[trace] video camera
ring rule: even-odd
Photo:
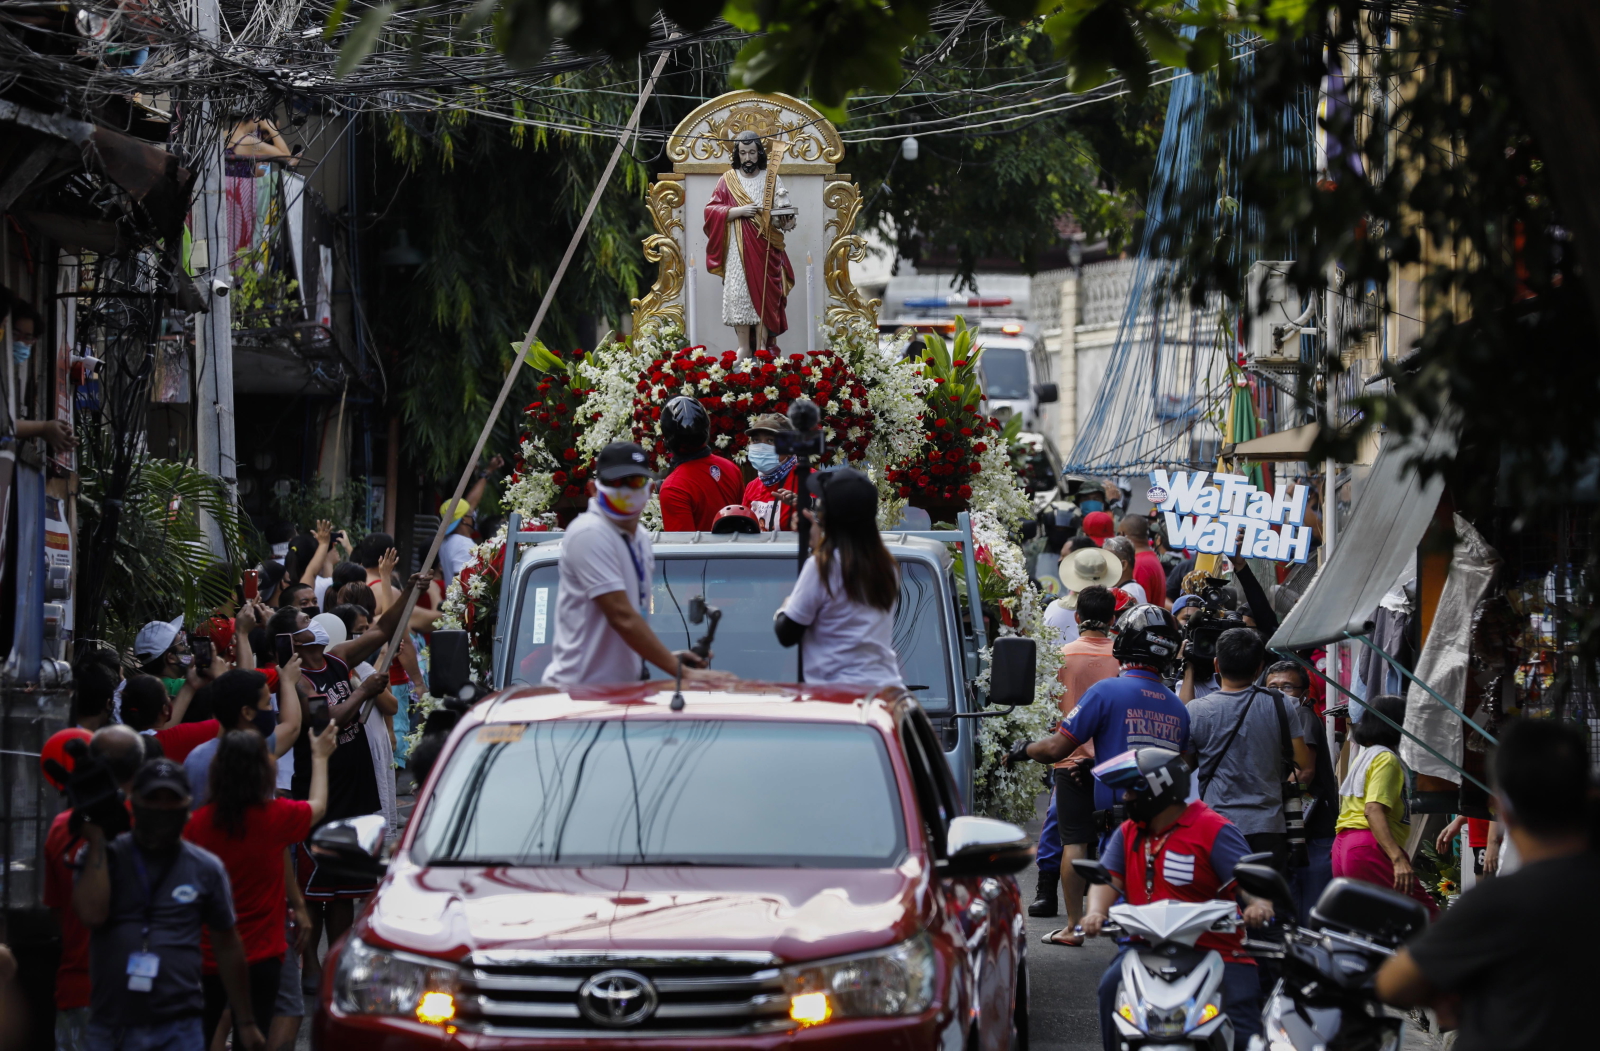
[[[1185,659],[1201,659],[1209,661],[1215,659],[1217,642],[1222,633],[1232,628],[1245,626],[1243,616],[1235,610],[1236,600],[1232,589],[1223,578],[1207,577],[1197,593],[1201,601],[1200,611],[1188,622],[1184,630],[1186,643]]]
[[[75,835],[79,833],[85,820],[91,822],[102,829],[108,839],[128,830],[131,826],[122,791],[113,771],[106,761],[92,752],[82,739],[66,742],[65,751],[74,761],[70,775],[51,759],[46,761],[55,768],[49,772],[64,784],[68,803],[73,812],[69,822],[69,830]]]
[[[787,416],[795,431],[777,431],[774,436],[774,444],[777,454],[784,457],[797,455],[820,458],[825,455],[825,435],[820,425],[821,421],[820,410],[815,403],[805,398],[797,398],[790,404]]]

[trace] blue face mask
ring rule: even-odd
[[[1104,510],[1105,506],[1102,501],[1094,500],[1086,500],[1079,503],[1080,510],[1083,514],[1087,514]]]
[[[773,444],[759,443],[748,446],[747,456],[751,465],[758,473],[765,474],[775,470],[781,462]]]
[[[14,360],[18,365],[26,364],[30,359],[33,346],[32,342],[28,342],[21,340],[14,340],[12,345]]]

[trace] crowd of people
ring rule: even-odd
[[[1529,919],[1529,892],[1570,901],[1596,872],[1590,836],[1596,794],[1585,735],[1554,722],[1514,722],[1502,732],[1494,763],[1494,811],[1505,823],[1460,814],[1434,837],[1413,826],[1400,747],[1406,701],[1387,693],[1350,706],[1345,774],[1337,778],[1320,683],[1306,660],[1267,661],[1266,644],[1278,621],[1266,591],[1244,567],[1228,582],[1221,567],[1174,560],[1164,574],[1148,518],[1127,514],[1118,523],[1097,499],[1061,552],[1058,573],[1067,593],[1046,611],[1063,635],[1059,730],[1043,740],[1017,742],[1005,762],[1050,764],[1051,801],[1039,846],[1037,895],[1028,910],[1033,916],[1055,917],[1062,896],[1067,924],[1043,936],[1047,944],[1076,948],[1101,930],[1112,902],[1238,900],[1247,926],[1260,927],[1274,916],[1270,902],[1253,899],[1234,884],[1233,870],[1243,862],[1271,865],[1285,877],[1300,921],[1335,877],[1361,880],[1410,896],[1438,919],[1441,905],[1416,870],[1425,846],[1448,858],[1464,828],[1470,832],[1461,858],[1482,882],[1381,973],[1378,992],[1391,1005],[1433,1007],[1447,1025],[1462,1024],[1461,1048],[1558,1046],[1575,1032],[1572,1013],[1552,1009],[1551,989],[1569,988],[1578,957],[1567,950],[1543,951],[1541,940],[1506,917]],[[1203,936],[1199,945],[1224,954],[1224,1006],[1239,1044],[1261,1031],[1260,1004],[1273,979],[1271,963],[1252,959],[1241,934]],[[1107,1051],[1118,1046],[1111,1017],[1119,967],[1114,962],[1100,988],[1101,1027]],[[1090,887],[1075,873],[1072,860],[1098,856],[1110,883]],[[1596,933],[1596,908],[1588,899],[1574,907],[1579,931]],[[1535,973],[1550,983],[1535,1002]]]
[[[162,1048],[196,1051],[223,1046],[230,1033],[235,1051],[288,1051],[296,1044],[307,996],[320,988],[322,954],[353,922],[355,905],[376,886],[320,870],[306,843],[324,822],[379,813],[396,832],[413,686],[422,683],[423,632],[433,629],[442,598],[440,582],[417,575],[402,582],[393,538],[374,533],[353,544],[327,520],[303,534],[274,537],[271,558],[239,575],[232,599],[193,625],[181,618],[144,624],[126,655],[104,647],[81,655],[75,665],[71,726],[50,739],[41,758],[45,774],[69,803],[54,820],[47,838],[45,903],[59,918],[62,948],[55,993],[57,1047],[62,1051]],[[407,588],[419,590],[418,608],[402,630]],[[479,486],[460,516],[468,521],[483,488]],[[93,805],[120,792],[127,805]]]

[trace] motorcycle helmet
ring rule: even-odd
[[[1191,772],[1187,763],[1179,753],[1154,746],[1126,751],[1093,767],[1093,776],[1115,792],[1126,806],[1129,816],[1139,824],[1147,824],[1154,816],[1175,803],[1182,804],[1187,800],[1191,785]]]
[[[40,759],[41,770],[46,780],[58,791],[65,791],[67,778],[75,768],[76,758],[67,747],[69,742],[80,741],[86,744],[93,738],[90,731],[77,727],[70,727],[54,733],[45,743],[41,750]]]
[[[704,446],[709,439],[710,421],[708,413],[698,399],[684,394],[669,400],[663,408],[660,420],[661,433],[669,449],[675,452],[692,452]]]
[[[711,530],[712,534],[733,534],[738,533],[759,534],[761,530],[758,520],[752,511],[744,505],[729,505],[716,512]]]
[[[1159,606],[1146,604],[1133,606],[1121,612],[1114,625],[1113,655],[1120,663],[1145,666],[1164,673],[1177,656],[1182,639],[1182,631],[1171,613]]]

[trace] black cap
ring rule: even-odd
[[[135,776],[132,787],[132,794],[135,799],[144,798],[159,790],[169,790],[186,799],[192,796],[189,781],[183,766],[167,758],[157,758],[142,765]]]
[[[653,479],[656,475],[649,469],[649,459],[645,450],[636,443],[619,441],[608,444],[598,455],[596,475],[600,482],[609,483],[629,477],[642,475]]]
[[[816,472],[806,480],[810,492],[822,500],[825,515],[835,523],[854,521],[876,522],[878,496],[876,487],[864,473],[848,467],[835,467]]]

